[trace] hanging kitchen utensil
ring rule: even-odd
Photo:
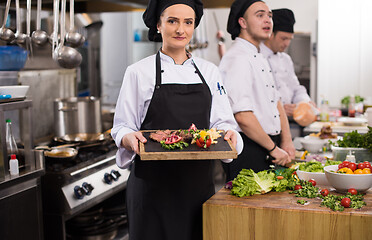
[[[11,0],[7,0],[6,8],[5,10],[3,23],[0,29],[0,39],[4,41],[10,42],[14,40],[15,39],[15,35],[13,31],[10,29],[5,27],[7,20],[10,6]]]
[[[57,59],[58,63],[61,67],[71,69],[77,67],[81,64],[82,60],[82,55],[75,49],[71,47],[65,46],[64,47],[65,35],[65,26],[66,4],[66,0],[62,0],[61,10],[61,14],[60,27],[61,28],[60,33],[61,33],[59,46],[58,48],[58,52]]]
[[[31,0],[27,0],[27,4],[26,8],[27,12],[26,13],[26,40],[25,45],[26,43],[26,48],[29,52],[31,57],[33,57],[33,52],[31,38]]]
[[[53,5],[53,31],[51,35],[52,54],[52,58],[55,60],[57,60],[58,52],[58,30],[59,12],[59,0],[54,0]]]
[[[42,30],[41,29],[41,8],[42,4],[41,0],[38,0],[37,5],[37,16],[36,29],[32,34],[31,38],[33,43],[39,46],[43,46],[48,40],[48,36],[46,32]]]
[[[15,39],[16,43],[22,46],[26,41],[27,34],[22,33],[21,24],[20,13],[20,9],[19,0],[16,0],[16,28]]]
[[[217,17],[215,12],[213,11],[214,20],[216,25],[217,31],[220,31],[221,30],[219,26]],[[219,40],[220,42],[224,42],[226,40],[222,37],[220,37]]]
[[[81,34],[77,32],[75,32],[74,17],[74,0],[70,0],[70,27],[69,31],[66,36],[66,44],[74,48],[75,48],[79,47],[83,45],[85,41],[85,37]]]

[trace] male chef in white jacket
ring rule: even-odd
[[[257,172],[265,169],[269,169],[271,164],[287,165],[294,157],[295,150],[292,141],[287,118],[278,93],[276,89],[274,79],[268,62],[260,52],[260,42],[270,38],[272,31],[272,12],[264,2],[256,0],[237,0],[232,4],[229,16],[227,30],[231,35],[232,39],[235,40],[232,46],[222,58],[219,66],[229,98],[235,118],[240,126],[239,130],[244,142],[244,149],[237,159],[230,164],[223,164],[226,175],[227,181],[235,178],[240,171],[244,168],[252,169]]]
[[[294,70],[294,65],[290,56],[284,52],[289,46],[294,36],[294,30],[295,18],[293,12],[289,9],[282,8],[284,9],[278,9],[272,10],[273,18],[273,33],[270,38],[260,44],[261,53],[267,58],[274,76],[276,86],[280,94],[282,103],[286,112],[287,116],[292,117],[294,109],[296,108],[296,104],[303,101],[308,102],[314,106],[316,105],[311,101],[310,97],[307,93],[306,88],[300,84]]]

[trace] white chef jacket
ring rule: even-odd
[[[121,141],[124,135],[132,132],[139,131],[146,114],[153,95],[156,77],[156,70],[155,63],[156,55],[152,55],[135,63],[128,67],[125,73],[123,81],[117,102],[115,111],[113,127],[111,133],[116,144],[119,149],[116,155],[116,161],[118,166],[122,168],[126,168],[134,161],[135,153],[127,150],[121,146]],[[203,83],[199,76],[195,71],[194,62],[202,74],[212,94],[212,100],[210,122],[210,128],[215,128],[223,130],[236,130],[238,126],[234,118],[227,96],[221,88],[223,87],[221,77],[217,67],[213,64],[203,59],[192,56],[181,65],[177,65],[172,58],[160,52],[161,68],[164,72],[162,74],[162,84],[188,84]],[[240,135],[237,133],[238,138],[237,149],[239,154],[243,148],[243,142]],[[222,160],[225,162],[231,162],[232,160]]]
[[[279,135],[281,130],[280,116],[277,106],[279,99],[279,94],[276,89],[274,80],[268,62],[255,46],[248,41],[238,37],[235,41],[230,49],[226,53],[221,60],[219,67],[228,95],[232,109],[234,114],[243,111],[252,111],[258,120],[264,131],[270,135]],[[242,131],[239,127],[238,131]]]
[[[294,66],[291,57],[287,53],[283,52],[279,52],[275,54],[273,51],[262,42],[260,45],[261,52],[265,57],[268,61],[273,72],[274,78],[283,104],[295,104],[304,101],[308,102],[311,100],[309,96],[306,91],[306,88],[300,84],[294,70]]]

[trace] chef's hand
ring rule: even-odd
[[[287,164],[291,162],[291,160],[287,152],[280,148],[281,147],[277,147],[269,154],[275,159],[271,161],[276,164],[278,164],[284,166]]]
[[[139,142],[137,141],[141,141],[142,143],[146,143],[147,141],[147,139],[143,136],[142,132],[138,132],[135,132],[124,135],[123,139],[122,137],[121,145],[127,150],[135,152],[137,154],[139,154]]]
[[[224,140],[226,140],[230,139],[234,148],[236,148],[237,140],[237,136],[235,131],[229,130],[228,130],[225,135],[224,138]]]
[[[280,147],[282,147],[280,148],[287,152],[290,158],[290,159],[294,160],[295,158],[295,148],[292,141],[288,142],[282,142]]]
[[[287,116],[293,116],[293,112],[296,107],[296,104],[284,104],[284,109],[286,113]]]

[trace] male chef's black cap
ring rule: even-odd
[[[227,27],[227,31],[230,33],[233,40],[240,34],[240,25],[238,21],[241,16],[242,18],[245,12],[253,3],[261,1],[262,2],[261,0],[235,0],[231,7],[229,15]]]
[[[295,18],[293,13],[290,9],[286,9],[285,8],[281,9],[278,9],[272,10],[273,18],[273,25],[274,23],[273,30],[274,32],[279,31],[287,32],[292,33],[294,32],[293,27],[295,23]]]
[[[157,32],[157,24],[160,18],[161,13],[167,8],[173,5],[178,4],[184,4],[190,6],[195,12],[195,29],[199,25],[201,18],[203,14],[203,3],[199,0],[149,0],[147,8],[143,14],[143,18],[145,25],[149,28],[148,37],[150,41],[161,42],[162,40],[161,34]]]

